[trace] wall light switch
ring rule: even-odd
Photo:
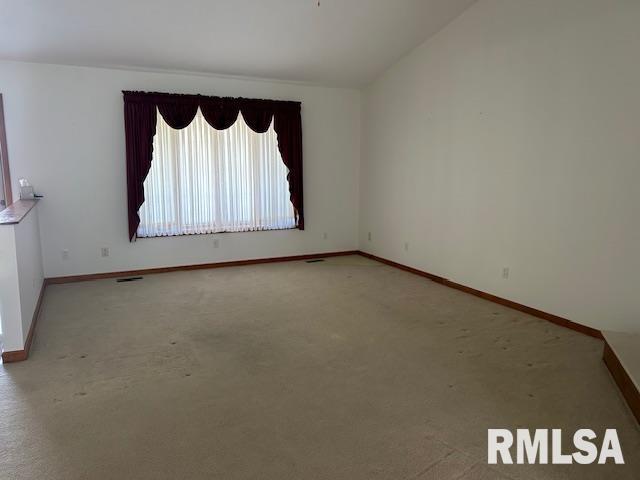
[[[214,248],[219,248],[220,244],[220,240],[219,239],[215,239],[214,238],[213,243]]]

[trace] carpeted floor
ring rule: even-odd
[[[638,479],[640,470],[640,430],[601,361],[602,342],[361,257],[330,258],[318,263],[295,262],[151,275],[131,284],[105,280],[48,287],[29,361],[0,367],[0,479],[349,479]],[[605,428],[617,428],[626,462],[625,466],[486,466],[486,436],[488,428],[563,428],[568,436],[579,428],[592,428],[601,436]]]

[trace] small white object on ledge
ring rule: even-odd
[[[20,198],[23,199],[31,199],[35,198],[35,194],[34,191],[33,186],[31,186],[27,180],[23,178],[19,178],[20,192]]]

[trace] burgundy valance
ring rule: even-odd
[[[294,208],[297,227],[303,231],[304,227],[302,171],[302,147],[301,102],[193,95],[123,91],[124,105],[127,172],[129,237],[134,238],[140,222],[138,211],[144,201],[144,181],[150,169],[153,150],[153,139],[156,130],[157,112],[159,111],[166,123],[174,129],[183,129],[192,122],[199,107],[207,122],[217,130],[227,129],[234,124],[240,111],[248,126],[257,133],[264,133],[273,121],[281,157],[289,172],[287,178],[289,184],[290,198]]]

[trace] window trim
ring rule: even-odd
[[[11,184],[11,180],[9,166],[8,152],[5,122],[3,102],[3,97],[1,92],[0,95],[0,168],[2,171],[2,179],[5,203],[5,206],[0,205],[0,210],[3,210],[12,204],[13,200]]]
[[[136,236],[137,240],[172,239],[183,237],[192,237],[212,235],[249,234],[255,233],[276,232],[281,232],[298,230],[297,225],[292,227],[263,229],[261,230],[245,230],[239,231],[225,230],[214,232],[192,233],[184,233],[167,235],[145,236]]]

